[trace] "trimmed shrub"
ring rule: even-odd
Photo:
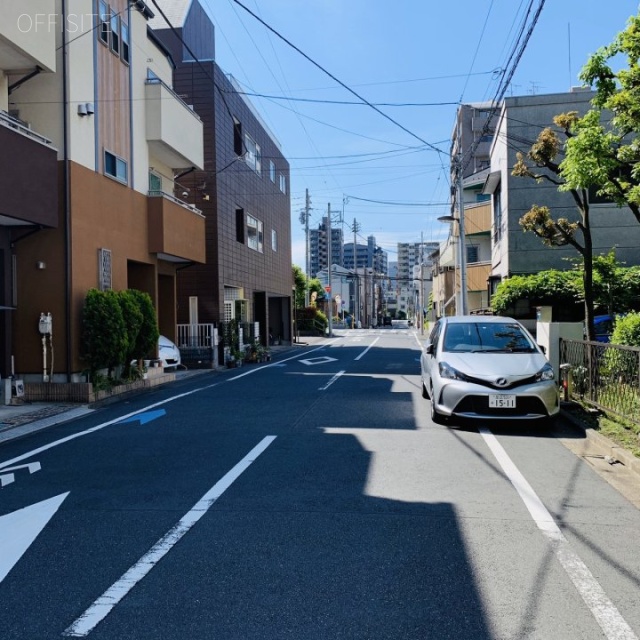
[[[132,348],[134,359],[151,358],[156,357],[159,334],[157,314],[150,295],[138,290],[132,289],[128,291],[136,301],[142,315],[142,322],[139,329],[135,343],[135,347]]]
[[[87,293],[82,313],[84,358],[88,363],[91,380],[95,380],[98,370],[106,368],[111,376],[115,368],[123,362],[127,349],[127,331],[118,294],[113,291],[100,291],[91,288]]]

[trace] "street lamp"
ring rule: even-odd
[[[459,222],[459,257],[460,279],[460,306],[456,305],[456,315],[467,315],[467,283],[466,254],[464,224],[464,207],[460,201],[460,213],[461,217],[457,218],[452,215],[439,216],[437,220],[441,222]]]

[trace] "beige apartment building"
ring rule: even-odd
[[[141,0],[29,0],[5,4],[0,29],[0,230],[0,290],[3,337],[0,347],[0,376],[9,376],[12,365],[17,375],[37,377],[42,370],[42,348],[37,322],[41,313],[53,314],[54,381],[73,381],[85,367],[82,359],[81,312],[86,292],[91,288],[120,290],[132,287],[149,293],[157,309],[161,333],[174,338],[176,322],[176,273],[182,266],[205,262],[205,220],[199,209],[183,200],[180,175],[203,167],[203,126],[199,117],[172,89],[172,63],[167,51],[147,25],[153,11]]]

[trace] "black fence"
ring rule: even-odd
[[[571,398],[582,401],[608,412],[616,414],[635,423],[640,425],[640,348],[599,342],[564,340],[560,341],[560,362],[565,378],[565,384]]]

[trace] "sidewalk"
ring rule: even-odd
[[[0,405],[0,444],[35,432],[66,421],[92,413],[95,409],[88,405],[81,405],[69,403],[42,403],[38,402],[12,405]],[[328,339],[319,335],[309,337],[301,337],[299,342],[289,345],[275,345],[270,347],[274,360],[299,348],[318,346]],[[176,372],[176,381],[208,373],[218,373],[226,370],[222,367],[218,369],[202,369],[180,370]]]

